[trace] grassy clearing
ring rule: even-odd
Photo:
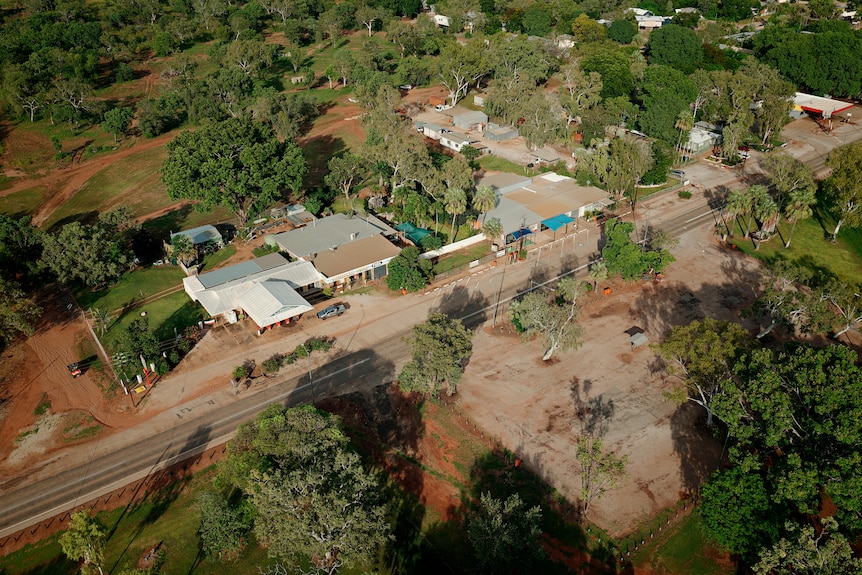
[[[829,239],[833,228],[827,220],[811,218],[799,222],[792,236],[790,248],[784,248],[791,226],[783,221],[778,227],[778,232],[768,241],[762,243],[757,251],[752,240],[743,238],[746,221],[738,217],[733,226],[733,233],[728,242],[736,244],[738,249],[768,263],[780,259],[791,261],[810,269],[818,275],[834,276],[855,283],[862,280],[862,237],[857,230],[841,230],[837,243],[832,243]]]
[[[160,180],[161,165],[168,155],[166,147],[156,147],[121,159],[113,163],[91,178],[66,202],[51,215],[46,225],[50,226],[58,222],[76,219],[92,220],[96,218],[99,212],[104,212],[121,205],[130,207],[134,216],[145,215],[166,207],[173,203],[168,197],[164,186]]]
[[[105,289],[94,292],[85,288],[75,294],[78,302],[85,309],[95,307],[114,312],[166,289],[180,285],[184,276],[183,272],[177,267],[171,266],[162,266],[140,269],[124,274],[117,283]]]
[[[432,270],[434,274],[439,274],[447,272],[453,269],[467,264],[472,261],[476,260],[491,254],[491,242],[487,241],[483,241],[457,252],[443,257],[435,264]]]
[[[47,393],[43,393],[39,403],[34,410],[34,416],[38,417],[45,414],[50,410],[51,406],[51,402],[48,397]]]
[[[650,552],[641,554],[633,561],[636,567],[650,567],[658,573],[672,573],[676,575],[731,575],[736,569],[725,560],[720,560],[721,555],[712,545],[708,539],[699,513],[695,510],[670,529],[654,544],[650,546]]]
[[[208,254],[203,258],[201,272],[204,273],[214,270],[231,257],[236,254],[236,245],[230,244],[224,248],[215,252]],[[255,257],[260,257],[256,252]],[[265,253],[272,253],[269,250]],[[262,248],[256,248],[257,250]],[[262,255],[266,255],[264,252]]]
[[[44,200],[45,194],[45,187],[40,185],[34,187],[19,191],[0,198],[0,213],[15,217],[34,214]]]
[[[190,300],[184,291],[180,291],[149,303],[137,309],[118,318],[104,335],[99,336],[109,354],[117,351],[119,339],[128,326],[136,319],[140,317],[140,312],[146,312],[150,329],[155,333],[159,340],[164,341],[174,336],[174,327],[180,334],[188,326],[196,324],[199,320],[203,319],[204,311],[200,305]]]
[[[487,171],[495,171],[508,172],[518,174],[523,174],[527,176],[533,176],[536,172],[532,169],[514,163],[508,160],[491,155],[487,155],[478,159],[478,162],[481,167]]]

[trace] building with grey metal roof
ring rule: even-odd
[[[223,238],[219,231],[213,225],[204,225],[195,228],[174,233],[171,234],[170,239],[180,235],[188,237],[192,242],[196,246],[209,243],[223,245]]]
[[[582,186],[574,179],[549,172],[531,178],[509,173],[497,173],[485,175],[477,182],[477,186],[489,186],[496,191],[499,199],[496,207],[488,212],[484,219],[498,218],[503,226],[503,235],[510,238],[520,235],[523,231],[538,232],[544,227],[555,230],[583,215],[588,211],[600,209],[610,203],[608,193],[594,186]]]
[[[331,216],[319,219],[304,227],[276,234],[274,238],[281,250],[287,253],[293,258],[310,260],[317,254],[342,245],[349,242],[377,235],[382,235],[386,237],[397,237],[397,231],[381,220],[372,215],[361,216],[357,215],[336,214]]]

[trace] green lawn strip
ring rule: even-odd
[[[114,284],[104,289],[94,292],[86,288],[82,288],[75,294],[80,306],[85,309],[96,307],[112,312],[170,288],[181,286],[184,274],[179,267],[171,266],[156,266],[134,270],[125,274]]]
[[[728,565],[715,560],[719,553],[712,545],[707,536],[699,513],[695,510],[670,528],[654,543],[648,547],[649,551],[638,555],[633,562],[636,567],[648,567],[660,573],[672,573],[676,575],[729,575],[735,571]]]
[[[126,329],[134,320],[139,318],[142,311],[146,311],[150,329],[154,331],[159,341],[165,341],[173,337],[175,328],[180,335],[186,327],[196,324],[203,316],[203,308],[190,300],[183,290],[146,304],[140,308],[125,314],[112,324],[109,330],[100,338],[108,353],[112,354],[118,351],[118,341]]]
[[[43,185],[38,185],[31,188],[15,192],[6,196],[0,197],[0,212],[11,217],[18,217],[34,214],[39,207],[44,202],[45,189]]]
[[[141,216],[163,208],[173,203],[168,197],[160,178],[161,165],[167,156],[166,147],[155,147],[118,160],[105,168],[91,178],[67,201],[52,214],[46,223],[49,227],[57,222],[81,218],[87,221],[95,220],[99,213],[121,205],[130,207],[134,216]]]
[[[28,545],[16,552],[0,557],[0,572],[4,575],[73,575],[79,573],[78,563],[67,559],[61,552],[58,540],[60,534],[55,534],[36,543]]]
[[[508,172],[518,174],[524,174],[528,176],[535,175],[535,171],[505,159],[492,155],[487,155],[478,159],[479,164],[485,171],[495,171]]]
[[[236,245],[230,244],[220,250],[208,254],[203,258],[202,265],[200,272],[205,273],[213,270],[217,268],[227,260],[236,254]],[[272,252],[267,252],[260,255],[265,255]]]
[[[432,271],[436,274],[441,274],[449,271],[491,254],[490,246],[490,242],[486,241],[482,241],[457,252],[441,257],[434,266]]]
[[[792,236],[790,248],[785,249],[784,245],[790,230],[790,225],[784,222],[778,226],[777,231],[768,241],[762,242],[759,249],[755,249],[753,240],[743,238],[744,228],[747,222],[742,218],[737,218],[733,228],[734,234],[728,239],[728,243],[734,244],[742,251],[766,262],[782,259],[794,262],[819,274],[833,275],[846,281],[857,282],[862,281],[862,260],[859,255],[862,251],[862,238],[857,230],[841,230],[837,242],[833,243],[824,235],[832,230],[825,221],[823,226],[816,218],[810,218],[799,222]]]

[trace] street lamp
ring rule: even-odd
[[[314,390],[314,386],[312,372],[310,360],[310,352],[306,346],[302,343],[298,344],[303,348],[306,354],[308,365],[309,379],[309,383],[311,388],[312,400],[312,404],[316,406],[316,402]]]

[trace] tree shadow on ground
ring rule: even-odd
[[[574,375],[570,381],[570,388],[577,424],[581,434],[599,438],[603,437],[608,431],[610,422],[614,415],[615,407],[613,400],[607,400],[601,395],[590,397],[591,380],[587,379],[582,381]]]
[[[668,332],[674,327],[685,325],[708,316],[719,319],[739,321],[740,311],[749,307],[759,294],[759,284],[761,275],[759,271],[746,268],[740,258],[731,258],[723,262],[716,271],[713,282],[702,284],[699,289],[693,290],[686,285],[669,282],[648,284],[629,308],[631,318],[656,338]]]
[[[479,510],[479,502],[483,492],[503,501],[516,493],[528,509],[538,505],[542,511],[540,544],[544,552],[542,559],[519,570],[515,565],[500,565],[495,572],[510,573],[558,573],[587,572],[593,574],[616,573],[616,549],[590,537],[581,524],[578,510],[562,498],[540,478],[541,460],[525,463],[512,452],[493,450],[482,454],[474,463],[470,471],[470,484],[461,489],[461,505],[451,510],[449,521],[435,523],[427,532],[426,539],[434,549],[446,549],[449,560],[446,565],[451,572],[468,573],[476,571],[474,553],[467,534],[467,528],[471,519]]]
[[[323,184],[324,177],[328,172],[328,159],[341,153],[346,150],[346,143],[340,138],[327,135],[321,135],[304,140],[302,146],[303,153],[308,165],[308,170],[303,179],[303,185],[305,189],[311,189]]]
[[[94,210],[87,211],[69,215],[53,223],[46,231],[49,233],[57,233],[67,224],[75,222],[78,222],[84,225],[91,225],[98,222],[99,211]]]
[[[673,412],[669,421],[674,450],[680,459],[680,476],[684,492],[679,494],[680,499],[685,499],[699,491],[700,487],[720,465],[722,454],[722,443],[715,438],[714,432],[721,431],[717,425],[711,429],[706,426],[706,418],[704,409],[690,402],[686,402]]]
[[[142,226],[142,230],[152,234],[161,246],[161,241],[167,241],[171,233],[182,231],[186,226],[186,222],[194,207],[190,204],[184,204],[176,209],[155,218],[143,222]]]
[[[463,286],[455,286],[448,295],[443,296],[441,300],[431,308],[430,313],[440,313],[454,319],[460,319],[467,329],[474,330],[488,320],[488,308],[491,302],[481,293]]]
[[[388,570],[401,573],[416,573],[421,562],[423,539],[421,529],[425,516],[425,507],[417,495],[423,493],[424,473],[418,461],[420,440],[425,434],[425,426],[420,408],[424,399],[419,393],[402,393],[395,383],[376,386],[366,392],[355,392],[322,401],[319,407],[340,416],[353,443],[378,467],[385,471],[382,492],[382,499],[388,502],[390,515],[393,519],[393,532],[395,539],[384,548],[383,560]]]

